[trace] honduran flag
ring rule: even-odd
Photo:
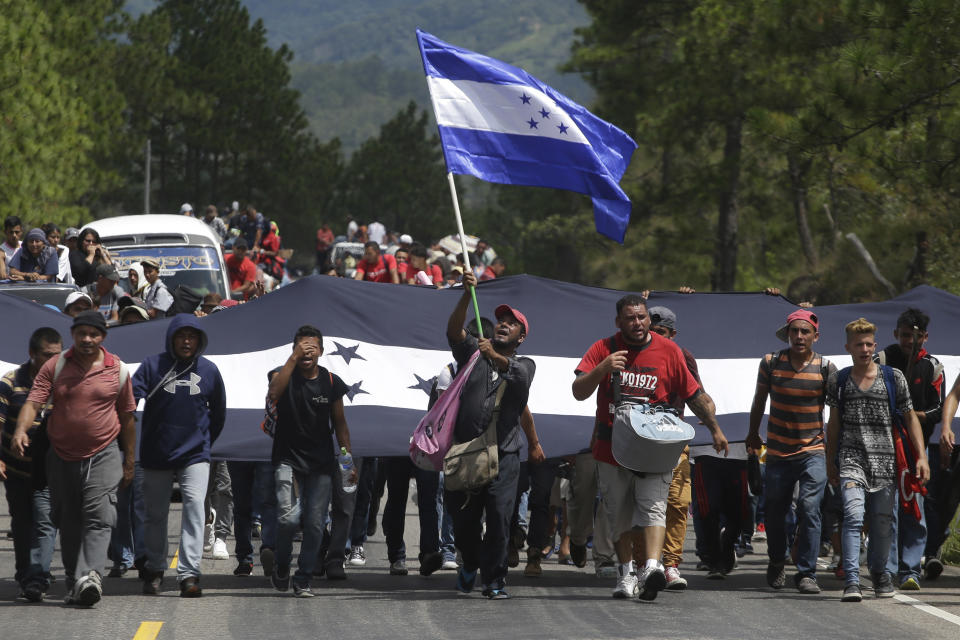
[[[467,174],[490,182],[566,189],[591,196],[594,208],[596,230],[622,244],[631,213],[630,199],[618,185],[637,146],[628,135],[522,70],[498,60],[456,47],[418,29],[417,36],[448,171],[455,174]]]

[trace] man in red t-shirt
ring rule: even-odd
[[[414,243],[410,245],[408,253],[409,257],[409,266],[406,272],[406,284],[416,284],[416,276],[418,272],[424,271],[430,279],[433,284],[439,288],[444,282],[442,271],[439,266],[435,263],[431,265],[427,263],[427,251],[425,246],[420,243]]]
[[[327,263],[330,251],[334,243],[335,237],[328,223],[324,223],[317,231],[316,246],[316,266],[319,272],[325,272],[327,269]]]
[[[400,284],[395,257],[391,255],[381,253],[379,245],[375,242],[369,241],[364,244],[364,258],[357,262],[355,279],[367,281]]]
[[[653,600],[666,583],[664,569],[659,560],[665,536],[666,504],[673,472],[637,474],[618,465],[613,457],[611,447],[614,409],[612,398],[611,373],[618,372],[623,395],[642,398],[653,404],[669,405],[671,396],[678,395],[711,432],[715,449],[719,452],[728,450],[727,442],[716,420],[713,401],[701,388],[687,366],[680,348],[673,342],[649,331],[650,321],[645,300],[640,296],[628,295],[618,300],[615,324],[619,331],[613,337],[599,340],[592,345],[576,368],[572,391],[576,400],[586,400],[597,390],[597,410],[592,445],[594,458],[598,460],[598,485],[606,510],[619,561],[617,586],[612,594],[617,598],[629,598],[639,591],[640,599]],[[637,576],[632,559],[632,529],[635,523],[641,528],[646,563]]]
[[[225,260],[230,280],[231,295],[235,299],[241,298],[245,300],[255,291],[257,279],[257,266],[246,256],[248,248],[246,240],[242,237],[238,237],[234,245],[232,253]]]

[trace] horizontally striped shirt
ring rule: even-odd
[[[15,430],[19,413],[26,401],[32,382],[30,375],[30,362],[26,362],[17,369],[10,371],[0,379],[0,427],[2,431],[0,453],[0,457],[7,466],[7,473],[9,477],[30,478],[32,470],[32,461],[29,447],[24,460],[14,456],[11,447],[12,436]],[[40,422],[39,411],[32,428],[39,426]],[[32,429],[27,433],[32,437],[33,433]]]
[[[823,412],[825,400],[825,383],[830,374],[836,371],[836,367],[815,352],[808,364],[798,371],[791,365],[789,349],[765,356],[759,365],[758,384],[768,388],[770,401],[767,435],[768,456],[774,459],[801,456],[824,450]]]

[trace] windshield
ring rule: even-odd
[[[163,282],[171,293],[180,285],[187,286],[201,294],[214,293],[227,297],[225,284],[217,251],[212,247],[181,246],[173,247],[151,246],[111,249],[111,255],[121,277],[119,284],[128,293],[131,288],[128,277],[130,266],[146,258],[155,258],[161,263],[160,276]]]

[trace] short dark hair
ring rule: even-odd
[[[59,228],[54,222],[49,222],[44,224],[41,228],[46,236],[48,236],[54,232],[60,232]]]
[[[18,226],[23,226],[21,219],[17,216],[8,216],[4,221],[4,231],[12,228]]]
[[[624,307],[643,306],[646,310],[647,306],[647,300],[641,296],[634,294],[629,294],[619,299],[616,304],[616,308],[617,316],[619,316]]]
[[[930,320],[929,316],[919,309],[913,308],[908,308],[898,317],[897,324],[897,328],[904,327],[915,328],[921,331],[926,332]]]
[[[408,246],[408,255],[413,256],[424,258],[426,259],[428,255],[426,248],[423,244],[418,242],[414,242]]]
[[[494,330],[494,323],[489,318],[481,317],[480,322],[483,334],[483,337],[488,339],[492,338]],[[479,338],[477,326],[477,322],[469,322],[466,328],[466,332],[476,338]]]
[[[94,229],[87,227],[80,232],[79,237],[81,243],[87,235],[92,234],[94,238],[95,243],[101,244],[101,239],[98,232]]]
[[[301,339],[314,337],[318,339],[322,348],[323,342],[323,336],[321,331],[317,328],[311,325],[302,325],[296,332],[293,340],[294,344],[298,343]]]
[[[380,247],[379,244],[375,241],[369,241],[364,244],[364,249],[370,247],[374,248],[377,252],[379,255],[380,251]]]
[[[32,334],[29,341],[29,352],[34,353],[39,352],[43,344],[62,344],[62,337],[60,333],[51,327],[42,327],[35,330]]]
[[[246,239],[242,237],[238,237],[234,243],[233,248],[238,249],[243,249],[245,250],[249,248]]]
[[[501,264],[505,266],[506,266],[506,262],[503,258],[498,256],[499,257],[494,258],[492,262],[491,261],[491,266],[495,265],[499,265]]]

